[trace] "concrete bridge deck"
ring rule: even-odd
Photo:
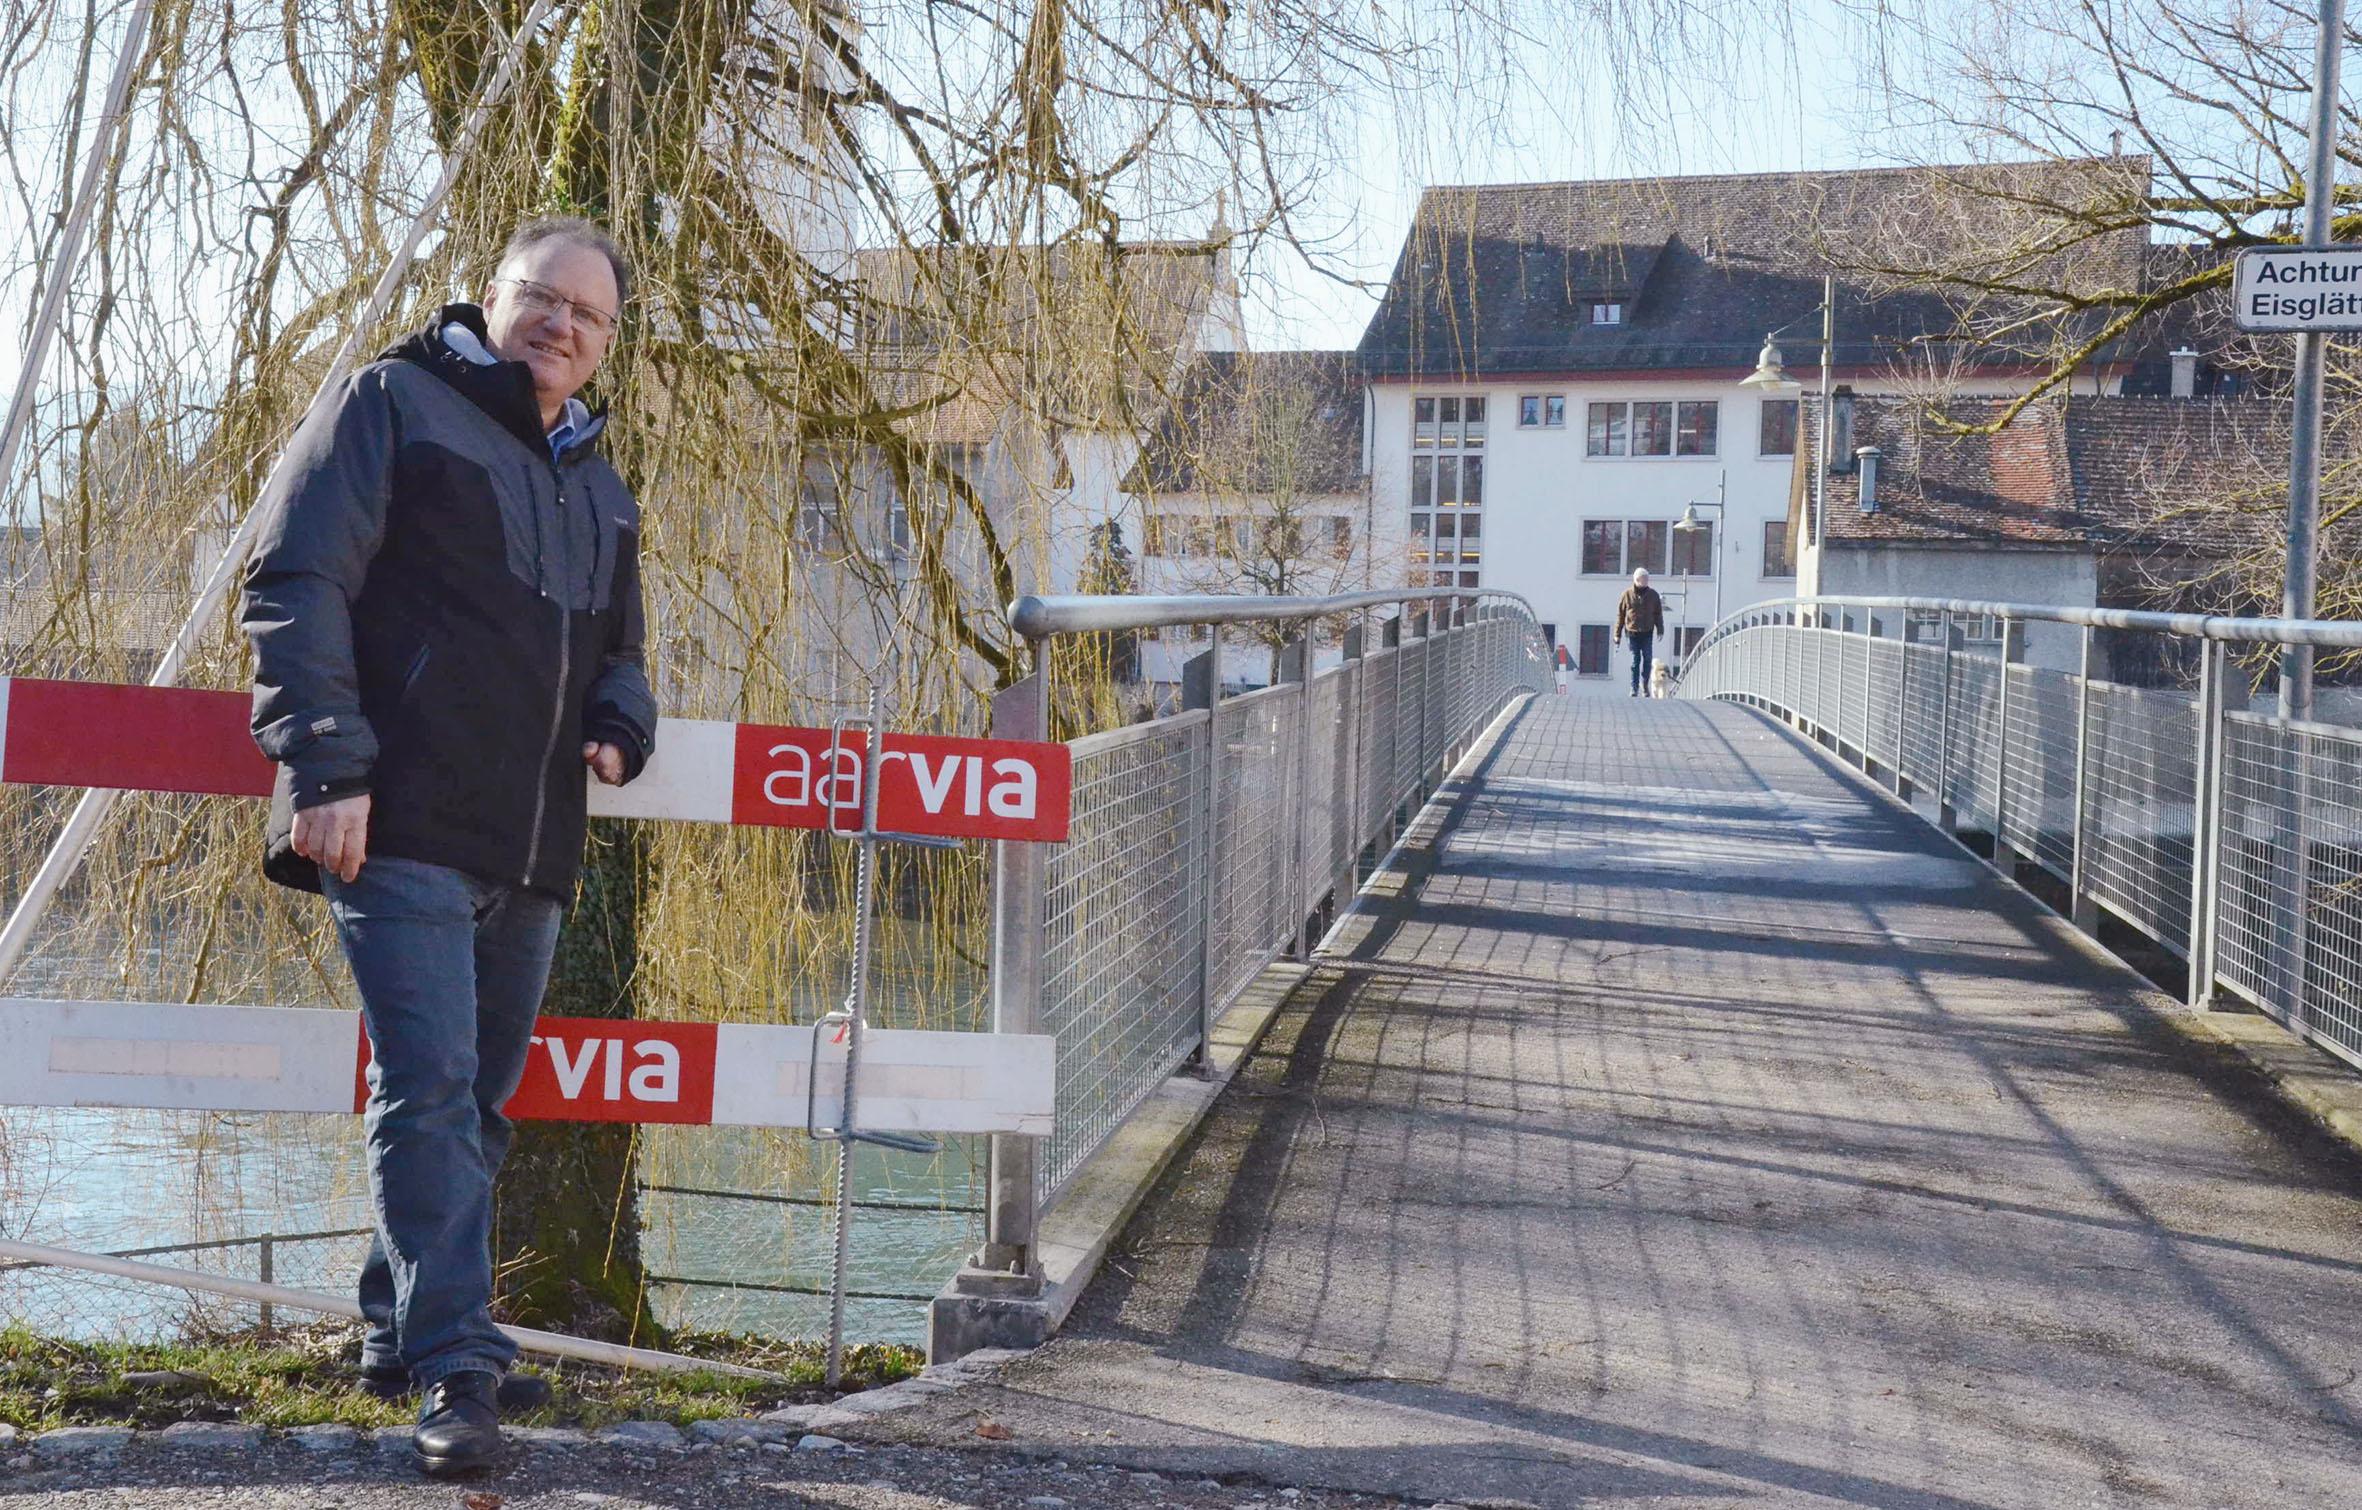
[[[972,1446],[979,1413],[1010,1427],[1026,1452],[1432,1498],[1560,1505],[2268,1506],[2362,1503],[2362,1174],[2345,1150],[2285,1111],[2238,1062],[2174,1027],[2169,1003],[1936,833],[1767,718],[1731,705],[1540,699],[1431,811],[1365,913],[1334,941],[1137,1218],[1060,1338],[982,1391],[962,1391],[880,1432]]]

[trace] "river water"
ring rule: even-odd
[[[286,1233],[303,1239],[272,1243],[272,1276],[278,1283],[345,1294],[367,1239],[356,1235],[301,1238],[369,1224],[360,1120],[353,1117],[19,1108],[0,1113],[0,1231],[20,1239],[96,1253]],[[644,1179],[674,1188],[642,1191],[643,1253],[661,1321],[780,1337],[813,1337],[826,1331],[827,1298],[748,1286],[825,1288],[830,1280],[833,1234],[824,1178],[833,1154],[803,1144],[802,1133],[673,1128],[649,1144]],[[898,1208],[855,1212],[849,1290],[918,1297],[934,1293],[979,1241],[981,1218],[973,1213],[982,1162],[981,1140],[954,1140],[935,1158],[863,1148],[853,1164],[856,1198]],[[45,1269],[0,1273],[0,1319],[59,1336],[159,1339],[199,1325],[239,1325],[255,1319],[253,1308],[134,1283]],[[923,1342],[923,1299],[850,1301],[847,1334],[861,1340]],[[260,1248],[243,1245],[155,1256],[154,1262],[249,1278],[260,1277]],[[612,1203],[612,1192],[584,1192],[585,1201]]]

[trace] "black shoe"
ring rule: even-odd
[[[496,1407],[505,1416],[521,1414],[547,1406],[552,1397],[552,1388],[545,1379],[535,1375],[511,1372],[501,1376],[495,1392]],[[408,1369],[398,1364],[363,1367],[358,1374],[358,1386],[373,1397],[390,1402],[405,1400],[415,1394],[415,1384]]]
[[[499,1410],[496,1402],[497,1378],[488,1371],[469,1370],[448,1376],[426,1390],[413,1440],[413,1459],[428,1476],[453,1476],[493,1467],[502,1457],[504,1445],[499,1428]]]

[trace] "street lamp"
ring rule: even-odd
[[[1829,470],[1831,418],[1831,374],[1833,354],[1835,288],[1833,275],[1824,276],[1823,298],[1818,308],[1767,333],[1755,371],[1738,383],[1740,387],[1768,391],[1796,391],[1802,385],[1787,375],[1776,337],[1816,312],[1822,315],[1820,375],[1811,543],[1819,547],[1824,540],[1826,479]],[[1813,587],[1818,588],[1819,576],[1817,568]]]
[[[1703,531],[1711,533],[1727,522],[1727,472],[1718,481],[1718,499],[1713,501],[1693,501],[1685,505],[1684,513],[1672,527],[1675,534],[1693,534]],[[1715,623],[1719,624],[1723,617],[1723,571],[1720,558],[1724,551],[1721,547],[1709,552],[1708,561],[1715,584]],[[1717,522],[1711,525],[1699,518],[1698,509],[1708,507],[1716,509],[1718,514]],[[1684,599],[1686,604],[1686,585]]]

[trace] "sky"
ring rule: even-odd
[[[1469,61],[1447,87],[1406,101],[1365,96],[1348,101],[1348,149],[1321,170],[1314,202],[1303,207],[1302,226],[1329,248],[1321,270],[1277,241],[1253,250],[1240,265],[1250,343],[1259,348],[1350,347],[1357,342],[1404,237],[1422,188],[1428,185],[1543,181],[1587,177],[1854,167],[1890,163],[1878,150],[1893,134],[1861,129],[1857,58],[1862,37],[1837,0],[1726,0],[1739,31],[1676,41],[1673,66],[1639,70],[1606,56],[1612,45],[1596,24],[1581,19],[1605,2],[1566,5],[1563,33],[1512,43],[1505,58]],[[0,391],[14,385],[30,270],[17,263],[0,269]],[[1913,140],[1916,155],[1954,156],[1944,144]],[[1789,34],[1766,34],[1764,17],[1785,15]],[[1712,17],[1719,0],[1693,0],[1688,10]],[[1623,14],[1662,13],[1664,7],[1622,5]],[[13,220],[19,206],[0,202],[0,220]],[[22,247],[31,241],[14,227],[6,241]],[[1540,4],[1531,14],[1556,16],[1551,4]]]
[[[1867,93],[1855,85],[1861,35],[1828,0],[1797,0],[1792,38],[1744,44],[1747,66],[1727,73],[1702,65],[1697,78],[1655,78],[1666,98],[1632,116],[1619,108],[1617,85],[1597,78],[1526,81],[1508,90],[1497,117],[1463,133],[1449,128],[1450,100],[1421,100],[1404,123],[1385,103],[1365,104],[1359,159],[1337,165],[1331,203],[1318,210],[1337,231],[1331,270],[1382,285],[1396,257],[1424,186],[1532,182],[1604,177],[1827,169],[1892,165],[1904,159],[1879,150],[1893,135],[1865,127]],[[1250,343],[1259,349],[1353,347],[1376,304],[1376,289],[1358,289],[1312,268],[1290,248],[1261,249],[1240,268]],[[1967,143],[1932,142],[1915,133],[1910,146],[1917,159],[1959,160],[1970,155]]]

